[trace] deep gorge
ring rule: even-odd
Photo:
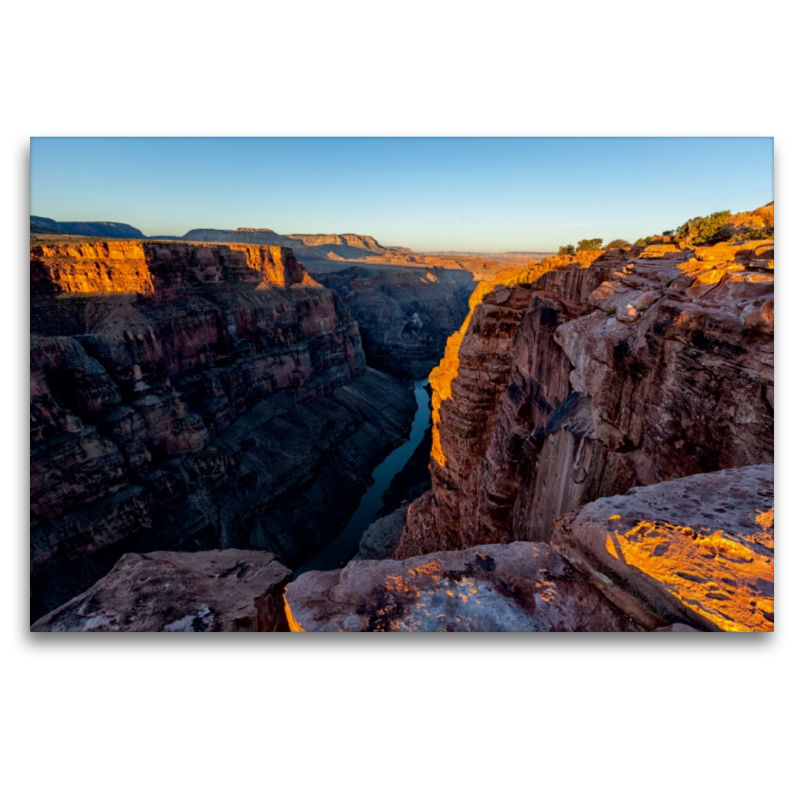
[[[260,246],[66,241],[31,246],[31,509],[32,616],[33,620],[84,590],[104,575],[124,552],[254,549],[270,551],[292,569],[308,561],[339,533],[372,483],[372,470],[408,439],[417,406],[409,376],[419,373],[419,357],[431,358],[450,332],[403,332],[407,315],[439,314],[453,300],[449,316],[456,328],[466,308],[459,294],[441,292],[438,280],[426,281],[405,307],[402,273],[389,276],[400,300],[384,295],[397,323],[396,341],[387,337],[383,353],[394,353],[389,372],[368,367],[360,327],[337,292],[318,284],[286,248]],[[431,310],[425,310],[425,287],[431,287]],[[423,347],[405,346],[410,338],[424,341]]]

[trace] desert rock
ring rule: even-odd
[[[456,552],[444,552],[398,561],[354,561],[342,570],[305,573],[286,587],[285,600],[290,629],[295,632],[416,631],[424,632],[505,631],[636,631],[637,626],[546,544],[516,543],[507,546],[489,545]]]
[[[145,555],[127,554],[119,560],[113,570],[87,591],[37,621],[31,631],[83,632],[120,631],[154,632],[287,631],[281,594],[292,573],[270,553],[234,550],[192,553],[155,552]]]
[[[645,628],[686,625],[702,630],[747,631],[771,631],[774,625],[774,466],[767,464],[701,474],[630,490],[626,495],[602,498],[587,505],[579,513],[565,515],[558,522],[552,545],[595,584],[608,598]]]

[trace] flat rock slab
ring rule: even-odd
[[[774,469],[772,463],[699,474],[629,491],[626,495],[603,498],[586,505],[580,512],[559,518],[551,545],[586,575],[612,601],[648,630],[678,623],[709,631],[771,631],[774,627]]]
[[[270,553],[236,550],[191,553],[155,552],[144,555],[126,554],[117,563],[111,572],[82,594],[38,620],[32,627],[32,631],[80,632],[85,631],[140,631],[195,632],[230,631],[288,631],[281,594],[292,573]]]
[[[522,542],[505,545],[483,545],[466,550],[418,556],[402,561],[354,561],[340,571],[308,571],[286,587],[285,600],[290,629],[295,632],[372,631],[470,632],[553,631],[633,631],[639,628],[607,600],[595,587],[546,544]]]

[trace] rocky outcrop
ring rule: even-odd
[[[423,270],[412,269],[400,270],[370,269],[358,267],[316,276],[320,283],[336,291],[342,298],[359,325],[368,363],[377,369],[417,380],[426,377],[441,358],[448,337],[460,327],[468,310],[468,298],[473,286],[472,278],[468,273],[439,269]]]
[[[86,588],[128,550],[203,549],[236,547],[270,549],[291,567],[325,545],[350,514],[375,465],[406,437],[416,405],[406,384],[366,368],[358,327],[337,295],[313,281],[289,251],[278,247],[218,246],[147,242],[33,243],[31,258],[31,561],[34,615],[40,615]]]
[[[715,631],[768,631],[774,628],[774,509],[773,465],[767,464],[700,474],[629,491],[625,496],[605,497],[559,519],[552,545],[578,569],[589,577],[597,588],[628,615],[648,629],[668,625]]]
[[[473,310],[459,333],[450,338],[442,364],[431,374],[433,401],[432,489],[412,506],[397,557],[492,542],[551,539],[553,518],[602,496],[622,493],[631,488],[696,473],[769,462],[773,460],[773,243],[750,241],[693,249],[671,243],[580,254],[580,262],[566,257],[543,260],[539,275],[527,271],[481,284],[471,302]]]
[[[352,560],[377,560],[390,559],[398,546],[405,524],[407,507],[400,507],[381,517],[371,524],[363,534],[358,551]]]
[[[232,631],[271,632],[288,630],[281,595],[292,573],[270,553],[232,550],[196,553],[153,552],[146,555],[128,554],[121,558],[111,572],[86,591],[37,621],[30,629],[35,632],[228,632]]]
[[[760,237],[762,231],[770,236],[774,228],[774,203],[770,203],[751,212],[743,212],[731,215],[719,233],[719,236],[727,240],[747,232],[757,232]]]
[[[342,570],[306,572],[285,588],[286,613],[292,632],[417,631],[421,632],[516,631],[635,631],[639,628],[612,604],[586,579],[545,544],[516,543],[506,546],[488,545],[457,552],[443,552],[401,561],[354,561]]]

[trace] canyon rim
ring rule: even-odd
[[[32,143],[33,197],[30,226],[30,622],[33,632],[437,632],[765,632],[774,630],[774,217],[771,139],[734,140],[739,160],[715,161],[714,140],[653,141],[648,171],[631,156],[632,177],[607,174],[617,198],[633,191],[644,212],[621,200],[612,208],[580,184],[557,203],[544,184],[519,188],[518,174],[531,159],[575,158],[577,139],[556,157],[537,140],[467,140],[490,180],[477,200],[461,191],[427,200],[400,176],[355,201],[344,176],[341,200],[297,200],[290,150],[347,158],[361,181],[381,166],[361,160],[358,140],[267,140],[251,168],[267,181],[266,199],[249,190],[256,174],[195,206],[189,196],[149,193],[145,174],[127,198],[83,149],[72,165],[58,162],[52,139]],[[660,148],[685,147],[724,177],[714,195],[706,190],[710,176],[667,182]],[[466,145],[408,139],[433,188],[453,180],[447,159]],[[176,145],[153,139],[152,169],[172,175],[187,167]],[[604,140],[581,155],[604,174],[625,149],[625,140]],[[516,229],[502,221],[504,186],[529,213]],[[197,140],[229,167],[238,158],[236,141]],[[89,140],[125,162],[126,141]],[[339,233],[292,233],[345,218]],[[447,202],[464,211],[464,223],[451,221]],[[387,139],[385,159],[401,158]],[[574,222],[591,211],[598,222]]]

